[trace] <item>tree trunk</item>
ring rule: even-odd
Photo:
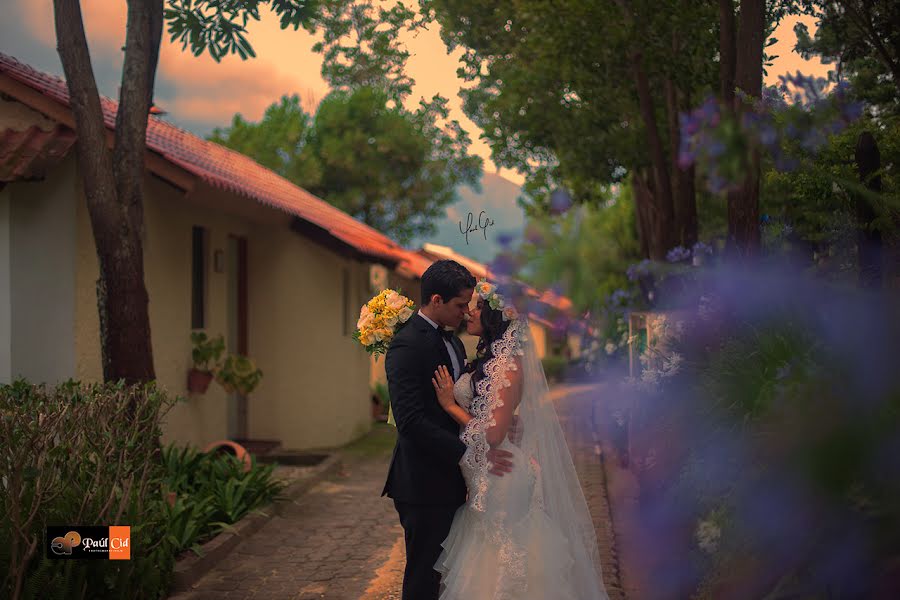
[[[113,153],[109,151],[99,96],[85,36],[79,0],[54,0],[55,23],[59,54],[66,77],[77,131],[76,149],[99,262],[97,290],[104,381],[125,380],[127,385],[155,380],[151,343],[147,293],[144,281],[142,236],[143,228],[143,198],[142,189],[146,130],[162,29],[162,0],[129,0],[125,55]]]
[[[648,79],[643,67],[643,57],[641,51],[635,51],[632,56],[632,66],[638,92],[641,113],[644,124],[653,172],[653,190],[651,194],[652,220],[654,233],[652,243],[649,243],[651,258],[665,260],[665,255],[674,245],[673,229],[675,226],[673,197],[670,176],[662,140],[660,136]],[[665,247],[660,256],[658,251],[660,247]]]
[[[729,255],[743,259],[752,259],[758,255],[760,244],[759,213],[760,153],[754,150],[749,158],[746,176],[738,189],[728,194],[728,237]],[[737,48],[735,66],[735,85],[750,97],[760,98],[762,89],[763,49],[765,38],[766,0],[742,0],[737,35]],[[739,120],[743,107],[741,100],[736,98],[734,102],[735,115]]]
[[[857,194],[855,198],[857,213],[859,286],[869,288],[880,288],[882,284],[882,239],[880,231],[872,226],[876,215],[868,199],[863,194]],[[869,131],[861,133],[856,146],[855,155],[860,180],[867,189],[874,193],[880,193],[882,189],[881,175],[874,175],[881,167],[880,153],[876,140]]]
[[[632,177],[632,192],[635,205],[635,218],[641,258],[650,258],[650,241],[651,237],[650,224],[650,208],[648,204],[650,200],[649,195],[646,189],[646,184],[639,173],[634,173]]]
[[[735,56],[736,50],[734,0],[719,0],[720,32],[720,93],[723,104],[728,107],[732,107],[734,102],[735,74]]]
[[[645,230],[648,238],[647,247],[650,258],[664,261],[667,251],[673,247],[675,220],[672,187],[664,146],[660,134],[648,77],[643,65],[643,54],[638,44],[631,51],[631,65],[639,100],[640,111],[644,126],[653,173],[652,182],[640,176],[634,177],[636,208],[640,209],[643,203]],[[628,0],[616,0],[626,21],[635,28],[640,37],[645,37],[641,17],[636,17]]]
[[[642,173],[635,173],[633,183],[636,207],[636,216],[638,217],[639,229],[642,233],[641,244],[642,250],[646,249],[646,256],[653,260],[664,261],[668,252],[672,247],[671,242],[672,219],[670,215],[667,219],[660,205],[661,201],[655,187],[655,179]]]
[[[679,119],[681,108],[687,102],[680,102],[679,90],[670,77],[665,81],[670,147],[670,167],[672,175],[674,227],[674,236],[673,243],[689,249],[697,242],[697,213],[695,189],[694,185],[695,169],[693,165],[685,170],[681,170],[678,164],[679,149],[681,134]],[[678,47],[677,38],[673,36],[673,52],[678,53]]]

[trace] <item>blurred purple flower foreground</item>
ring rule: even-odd
[[[640,509],[634,524],[639,552],[650,568],[650,598],[900,598],[900,370],[896,369],[900,348],[900,297],[832,285],[786,269],[734,272],[718,269],[709,271],[673,305],[682,307],[659,316],[653,346],[640,349],[643,372],[597,399],[597,407],[611,411],[610,426],[627,421],[628,440],[620,446],[640,484]]]

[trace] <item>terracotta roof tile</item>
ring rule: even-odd
[[[410,253],[383,234],[315,196],[246,156],[215,143],[202,139],[155,116],[149,116],[146,146],[172,163],[193,174],[209,184],[295,215],[325,230],[332,236],[366,255],[396,263],[405,260]],[[68,89],[63,79],[38,71],[0,52],[0,72],[34,89],[68,108]],[[100,97],[106,126],[110,129],[114,128],[117,103],[107,97]]]
[[[30,179],[42,177],[54,166],[65,157],[75,140],[74,132],[65,127],[58,125],[48,132],[34,125],[23,131],[8,129],[0,132],[0,182],[10,182],[21,179]]]

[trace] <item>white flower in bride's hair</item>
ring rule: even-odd
[[[511,306],[506,306],[508,307],[503,308],[502,317],[503,315],[503,320],[508,320],[506,321],[513,320],[518,318],[518,314],[515,308]]]
[[[405,323],[413,314],[413,310],[407,306],[400,310],[398,316],[401,323]]]
[[[495,290],[495,286],[489,283],[485,280],[481,280],[476,286],[476,291],[483,299],[487,299],[487,297]]]

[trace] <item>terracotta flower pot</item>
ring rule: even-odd
[[[210,383],[213,378],[213,373],[192,368],[189,372],[188,377],[188,388],[189,392],[202,394],[206,392]]]
[[[241,445],[229,440],[219,440],[208,445],[203,451],[204,453],[217,452],[223,452],[233,454],[237,459],[242,461],[244,466],[244,471],[249,471],[251,467],[251,457],[249,452]]]

